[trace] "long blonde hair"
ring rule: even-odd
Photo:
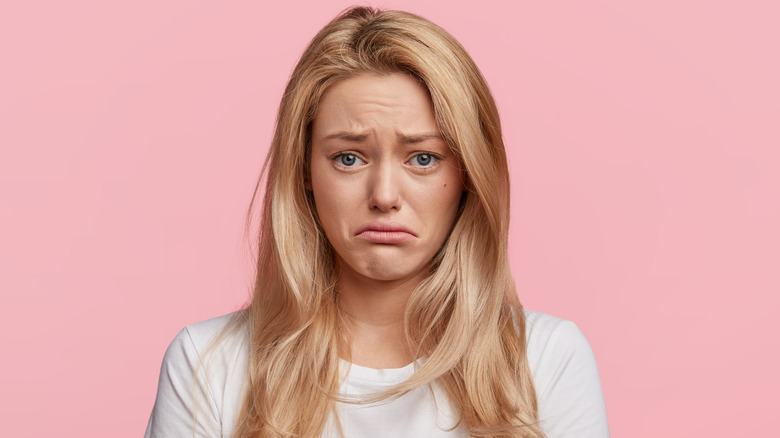
[[[252,301],[243,315],[251,337],[247,391],[233,437],[318,437],[334,414],[340,388],[339,355],[347,350],[339,320],[333,251],[319,224],[311,195],[306,188],[311,141],[311,125],[324,94],[336,82],[364,72],[384,74],[402,72],[415,76],[429,91],[440,132],[462,165],[466,188],[452,233],[432,262],[430,274],[412,293],[405,312],[406,337],[425,361],[411,378],[377,398],[395,397],[437,380],[473,436],[539,437],[536,397],[526,355],[525,320],[508,266],[507,239],[509,216],[509,175],[497,109],[484,78],[460,44],[444,30],[419,16],[399,11],[380,11],[358,6],[341,14],[315,36],[293,71],[280,105],[275,133],[264,169],[266,184],[260,229],[256,279]]]

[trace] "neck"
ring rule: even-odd
[[[338,305],[342,318],[349,346],[349,360],[358,365],[374,368],[400,368],[414,360],[404,333],[404,312],[410,295],[421,280],[417,278],[396,282],[379,281],[342,273],[338,286]]]

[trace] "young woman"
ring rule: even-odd
[[[293,72],[280,106],[275,134],[265,168],[266,182],[254,295],[248,309],[186,327],[171,344],[164,359],[155,406],[147,428],[146,437],[396,437],[401,436],[608,437],[604,404],[596,365],[588,343],[573,323],[521,309],[508,266],[509,176],[497,110],[483,77],[463,48],[445,31],[425,19],[408,13],[354,8],[337,17],[314,38]]]

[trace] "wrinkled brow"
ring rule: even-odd
[[[396,132],[396,137],[399,144],[413,144],[422,142],[427,140],[434,139],[443,140],[440,134],[436,132],[413,134],[405,134],[400,132]],[[336,139],[352,142],[362,142],[366,140],[370,134],[365,132],[364,133],[344,131],[340,131],[329,135],[324,138],[325,140]]]
[[[432,139],[436,139],[443,140],[440,134],[435,132],[428,133],[412,134],[405,134],[398,132],[396,134],[398,142],[402,144],[408,144],[419,143],[428,140]]]
[[[352,142],[362,142],[368,137],[369,133],[358,133],[352,132],[343,131],[332,134],[325,137],[325,140],[335,139],[339,139]]]

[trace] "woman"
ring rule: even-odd
[[[521,309],[508,266],[509,177],[497,110],[482,75],[462,47],[444,29],[409,13],[353,8],[332,21],[312,41],[293,72],[280,105],[276,130],[265,168],[267,174],[254,296],[247,310],[187,327],[176,337],[165,355],[156,401],[146,434],[152,437],[197,436],[249,437],[292,436],[421,436],[608,437],[598,372],[588,343],[572,323]]]

